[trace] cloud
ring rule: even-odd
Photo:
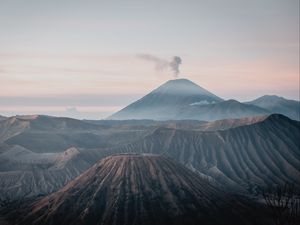
[[[155,64],[155,68],[157,71],[161,71],[167,69],[169,65],[169,62],[167,60],[163,59],[160,58],[152,55],[146,54],[141,54],[137,56],[140,58],[148,61],[154,62],[153,63]]]

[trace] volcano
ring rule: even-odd
[[[268,110],[261,108],[257,106],[244,104],[234,100],[225,101],[221,98],[194,83],[187,79],[176,79],[168,81],[139,100],[129,105],[123,109],[109,117],[108,119],[118,120],[139,119],[168,120],[203,120],[210,121],[231,118],[238,118],[269,114]]]
[[[224,100],[201,87],[189,80],[185,79],[176,79],[168,81],[139,100],[129,105],[123,109],[109,117],[109,119],[116,119],[120,120],[129,119],[151,119],[162,120],[175,119],[180,109],[188,107],[193,104],[207,104],[216,103]]]
[[[19,207],[23,210],[13,217],[18,218],[15,224],[29,224],[36,225],[41,224],[45,225],[60,224],[88,225],[92,224],[105,225],[167,225],[174,225],[185,224],[189,225],[204,224],[255,224],[251,220],[251,214],[246,210],[246,206],[240,201],[212,185],[208,181],[203,179],[195,173],[165,157],[156,155],[134,154],[121,154],[107,157],[103,159],[77,178],[58,191],[33,203],[28,207]]]

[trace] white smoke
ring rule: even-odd
[[[145,60],[153,62],[157,71],[162,71],[168,69],[170,69],[173,73],[174,78],[177,78],[180,73],[179,67],[182,63],[182,59],[178,56],[175,56],[170,60],[163,59],[152,55],[146,54],[139,54],[138,57]]]

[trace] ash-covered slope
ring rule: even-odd
[[[41,117],[43,123],[39,122],[38,117],[28,116],[19,119],[11,118],[8,119],[11,128],[2,133],[4,138],[8,133],[8,135],[20,132],[17,136],[22,137],[28,133],[31,135],[31,139],[11,139],[17,144],[21,144],[25,146],[34,147],[33,151],[19,145],[9,145],[4,143],[0,144],[0,206],[4,205],[10,202],[26,198],[48,194],[56,191],[68,182],[77,176],[92,165],[98,160],[106,156],[119,152],[120,148],[99,148],[91,149],[84,145],[83,148],[70,147],[66,149],[60,149],[59,146],[72,145],[72,140],[82,138],[82,129],[73,127],[72,129],[66,128],[71,125],[65,125],[62,131],[53,127],[61,127],[65,120],[61,118],[55,118]],[[216,130],[224,130],[243,125],[257,123],[265,118],[256,117],[258,118],[247,118],[235,120],[227,120],[211,122],[189,121],[148,121],[144,127],[140,121],[101,121],[100,130],[89,130],[89,126],[85,132],[97,132],[97,139],[105,139],[111,145],[117,146],[124,145],[122,140],[126,140],[126,143],[135,143],[139,136],[141,140],[146,136],[159,128],[167,128],[200,131],[201,130],[213,131]],[[58,149],[51,153],[53,146]],[[74,143],[84,143],[81,139]],[[66,137],[72,137],[74,134],[76,138],[71,139]],[[32,125],[32,120],[38,120],[34,122],[36,125]],[[81,121],[75,121],[76,124],[81,124]],[[58,138],[52,139],[53,135],[57,136]],[[58,137],[69,134],[63,138]],[[37,124],[40,128],[37,130]]]
[[[285,115],[292,119],[300,121],[300,102],[298,101],[285,99],[285,98],[274,95],[266,95],[249,102],[246,102],[246,104],[249,104],[257,106],[268,110],[273,113],[277,113]]]
[[[10,202],[22,199],[51,193],[57,190],[88,168],[99,159],[111,153],[97,149],[104,147],[127,143],[145,135],[151,127],[128,125],[96,125],[81,121],[69,118],[64,118],[34,115],[32,116],[16,116],[8,118],[0,122],[0,207]]]
[[[16,116],[8,118],[1,120],[0,121],[0,142],[3,142],[10,138],[19,134],[23,132],[27,129],[29,128],[30,121],[36,119],[37,116],[27,116],[23,117]]]
[[[300,122],[291,120],[284,116],[275,114],[253,124],[249,125],[241,126],[226,130],[208,131],[183,130],[159,128],[151,134],[147,136],[143,139],[131,144],[127,144],[114,150],[116,152],[138,152],[164,154],[171,157],[204,176],[215,181],[225,187],[238,187],[244,190],[247,189],[251,192],[256,192],[257,187],[276,185],[282,185],[286,182],[292,183],[300,188]]]
[[[7,118],[6,120],[0,121],[0,143],[3,142],[10,145],[19,145],[34,152],[41,153],[47,153],[60,152],[72,147],[85,148],[100,148],[128,142],[128,140],[134,140],[145,134],[151,128],[143,126],[119,126],[94,124],[70,118],[60,117],[53,117],[37,115],[32,116],[18,116]]]
[[[58,191],[34,203],[29,207],[18,212],[16,224],[47,225],[61,224],[88,225],[96,224],[101,225],[167,225],[226,224],[255,224],[250,212],[244,204],[215,187],[191,171],[167,158],[153,155],[114,155],[100,161],[80,176]]]
[[[162,85],[139,100],[129,105],[123,109],[109,117],[108,119],[122,120],[127,119],[143,119],[166,120],[199,120],[210,121],[231,118],[238,118],[269,114],[268,110],[261,108],[257,106],[244,104],[234,100],[230,100],[226,101],[197,85],[191,81],[186,79],[177,79],[175,80],[171,80]]]
[[[223,120],[205,123],[189,121],[165,122],[161,124],[157,121],[146,127],[140,125],[130,126],[131,122],[121,121],[121,126],[115,120],[113,127],[108,126],[98,138],[104,139],[117,136],[110,140],[114,144],[104,148],[75,148],[63,149],[58,152],[50,153],[41,153],[44,149],[34,152],[23,147],[4,144],[0,145],[0,205],[20,199],[47,194],[57,190],[74,178],[98,160],[111,154],[132,152],[165,154],[169,156],[205,177],[212,180],[226,188],[238,188],[243,191],[248,190],[255,193],[258,186],[283,184],[287,181],[300,187],[299,178],[300,152],[300,127],[299,122],[291,120],[281,115],[266,116],[231,120]],[[44,132],[45,142],[40,143],[41,147],[54,144],[52,139],[46,139],[48,132]],[[33,138],[28,141],[38,142],[39,137],[32,132]],[[126,140],[125,144],[118,139],[124,132]],[[130,134],[132,128],[132,133],[141,132],[138,136]],[[58,143],[64,143],[64,139],[57,139]],[[73,131],[65,130],[71,135]],[[40,131],[35,130],[38,135]]]
[[[91,164],[95,162],[94,155],[91,153],[82,154],[77,148],[71,148],[59,153],[50,153],[42,154],[33,152],[20,146],[11,146],[4,144],[0,144],[0,207],[5,205],[10,202],[46,194],[51,193],[57,190],[91,166]]]

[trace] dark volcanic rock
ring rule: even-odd
[[[215,224],[258,224],[251,221],[251,213],[247,212],[244,204],[216,188],[193,172],[165,157],[150,155],[114,155],[100,161],[80,176],[58,191],[34,203],[20,213],[16,213],[20,219],[15,224],[30,224],[57,225],[61,224],[84,225],[92,224],[105,225],[148,225]]]

